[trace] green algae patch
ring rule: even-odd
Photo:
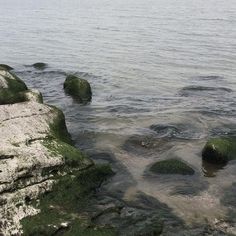
[[[91,101],[92,95],[91,87],[88,81],[84,79],[82,79],[74,75],[68,75],[64,83],[64,89],[66,93],[70,95],[78,101],[81,102],[87,102]]]
[[[4,73],[0,73],[0,79],[8,86],[6,87],[0,87],[0,105],[7,104],[12,104],[25,101],[25,97],[24,94],[20,93],[27,90],[27,87],[24,82],[15,75],[0,67],[0,71],[4,71]]]
[[[23,94],[17,93],[10,91],[9,90],[4,88],[0,88],[0,105],[9,104],[11,104],[23,102],[25,101],[25,98]]]
[[[204,147],[202,153],[202,159],[206,161],[215,164],[224,164],[231,160],[232,160],[236,159],[236,137],[221,137],[219,138],[213,138],[208,141]]]
[[[53,186],[53,190],[41,196],[39,204],[35,203],[40,210],[40,213],[34,216],[25,218],[21,221],[23,230],[25,236],[42,235],[63,235],[67,236],[82,235],[102,235],[107,236],[116,235],[113,229],[109,228],[100,227],[91,223],[86,210],[90,207],[90,204],[96,193],[96,191],[106,179],[113,175],[113,172],[108,165],[97,165],[82,171],[77,171],[73,172],[73,175],[67,175],[59,177],[57,183]]]
[[[188,175],[192,175],[194,174],[194,170],[189,166],[180,160],[176,159],[167,159],[169,160],[165,160],[154,163],[150,168],[150,171],[157,174],[171,174]]]
[[[9,71],[13,70],[14,69],[10,66],[6,64],[0,64],[0,69],[3,69]]]
[[[55,114],[55,116],[53,120],[49,124],[50,129],[51,133],[52,136],[57,139],[69,144],[73,144],[70,134],[68,132],[66,125],[64,113],[61,110],[54,106],[50,105],[50,106]]]
[[[59,171],[69,172],[73,170],[73,169],[80,170],[87,168],[93,165],[93,162],[84,154],[78,149],[72,146],[67,143],[48,137],[49,138],[42,140],[42,144],[48,149],[52,156],[57,156],[59,155],[63,157],[64,161],[65,164],[63,166],[50,168],[45,168],[42,173],[43,176],[48,175],[53,172],[55,172],[55,168]]]

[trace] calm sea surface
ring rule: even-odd
[[[235,192],[236,163],[232,162],[218,169],[201,162],[201,149],[209,137],[229,134],[236,136],[236,0],[115,0],[0,0],[0,63],[9,64],[15,68],[15,73],[23,79],[29,87],[37,88],[43,93],[45,102],[56,105],[62,109],[66,116],[68,128],[77,146],[89,154],[96,162],[110,162],[117,173],[107,186],[107,190],[114,193],[119,192],[119,197],[130,202],[141,192],[168,205],[176,215],[189,224],[227,218],[231,214],[236,214],[236,202],[233,197]],[[93,91],[93,99],[91,104],[84,105],[78,104],[63,93],[63,83],[67,73],[75,73],[89,81]],[[171,176],[153,176],[148,171],[149,166],[156,161],[173,157],[181,159],[195,169],[195,175],[191,177]],[[29,66],[36,62],[44,62],[48,64],[48,68],[42,72]]]

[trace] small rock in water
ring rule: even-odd
[[[64,83],[64,89],[66,93],[67,93],[80,102],[87,102],[91,101],[92,95],[91,87],[88,81],[84,79],[82,79],[74,75],[68,75]]]
[[[194,170],[189,166],[180,160],[176,159],[169,159],[167,160],[159,161],[155,163],[151,166],[150,171],[157,174],[173,174],[188,175],[192,175],[194,174]]]
[[[222,164],[226,163],[231,160],[236,159],[236,137],[222,137],[220,138],[213,138],[208,141],[204,147],[202,153],[202,159],[206,161],[215,164]]]
[[[35,63],[32,65],[35,69],[42,70],[46,69],[48,66],[46,63],[38,62],[39,63]]]

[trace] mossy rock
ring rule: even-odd
[[[51,136],[59,140],[72,145],[73,143],[71,136],[68,131],[66,125],[64,113],[61,110],[54,106],[50,105],[50,106],[53,110],[54,115],[54,119],[49,123],[50,130],[51,132]]]
[[[59,177],[57,184],[54,185],[52,191],[41,196],[39,205],[36,206],[40,209],[40,213],[34,216],[25,218],[21,221],[23,230],[25,236],[42,235],[48,235],[46,236],[56,235],[60,232],[58,235],[70,236],[80,235],[87,236],[97,235],[106,236],[111,236],[116,235],[115,231],[111,228],[109,229],[95,225],[92,225],[89,218],[80,216],[90,205],[91,198],[96,194],[96,189],[109,177],[113,175],[113,172],[108,165],[100,165],[91,167],[83,171],[74,172],[73,175],[67,175]],[[63,223],[69,225],[62,228]]]
[[[150,171],[157,174],[171,174],[188,175],[192,175],[194,174],[194,170],[189,166],[180,160],[176,159],[169,159],[167,160],[159,161],[155,163],[150,167]]]
[[[74,75],[68,75],[64,83],[64,89],[66,93],[70,95],[74,98],[80,102],[87,102],[91,101],[92,97],[92,94],[91,87],[88,81],[84,79],[82,79]]]
[[[4,69],[8,71],[10,71],[14,69],[10,66],[5,64],[0,64],[0,69]]]
[[[35,63],[32,65],[35,69],[39,70],[43,70],[47,68],[49,66],[47,64],[42,62],[37,62],[39,63]]]
[[[202,153],[202,159],[206,161],[215,164],[224,164],[231,160],[236,159],[236,137],[222,137],[218,138],[213,138],[208,141],[204,147]]]
[[[52,156],[56,156],[61,155],[64,159],[64,163],[66,163],[62,166],[45,168],[43,169],[42,174],[43,176],[60,171],[61,172],[66,172],[70,173],[73,170],[82,170],[89,167],[94,165],[93,161],[90,159],[83,153],[78,149],[71,145],[54,138],[50,137],[48,137],[42,141],[42,143],[49,151],[52,155]]]
[[[34,90],[27,90],[23,92],[22,92],[25,99],[25,101],[33,101],[39,103],[43,103],[43,98],[42,94],[38,91],[33,89]]]
[[[25,91],[27,90],[27,87],[24,82],[20,79],[14,74],[10,72],[5,69],[0,68],[0,105],[5,104],[11,104],[25,101],[26,100],[24,94],[21,93]]]

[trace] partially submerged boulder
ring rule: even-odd
[[[231,160],[236,159],[236,137],[222,137],[218,138],[213,138],[208,141],[204,147],[202,153],[202,159],[210,163],[217,164],[224,164]]]
[[[47,68],[49,66],[47,64],[42,62],[37,62],[39,63],[35,63],[32,65],[35,69],[39,70],[43,70]]]
[[[171,174],[188,175],[192,175],[194,174],[194,170],[189,166],[185,163],[178,159],[169,159],[167,160],[159,161],[155,163],[150,167],[150,171],[156,174]]]
[[[82,79],[74,75],[68,75],[64,83],[64,89],[66,93],[70,95],[77,100],[81,102],[87,102],[91,101],[92,96],[92,92],[91,87],[88,81],[84,79]]]
[[[14,74],[10,72],[6,69],[0,66],[0,105],[7,104],[11,104],[23,102],[28,101],[34,101],[39,103],[43,103],[43,99],[42,95],[39,91],[32,89],[33,90],[28,90],[28,89],[24,82]]]

